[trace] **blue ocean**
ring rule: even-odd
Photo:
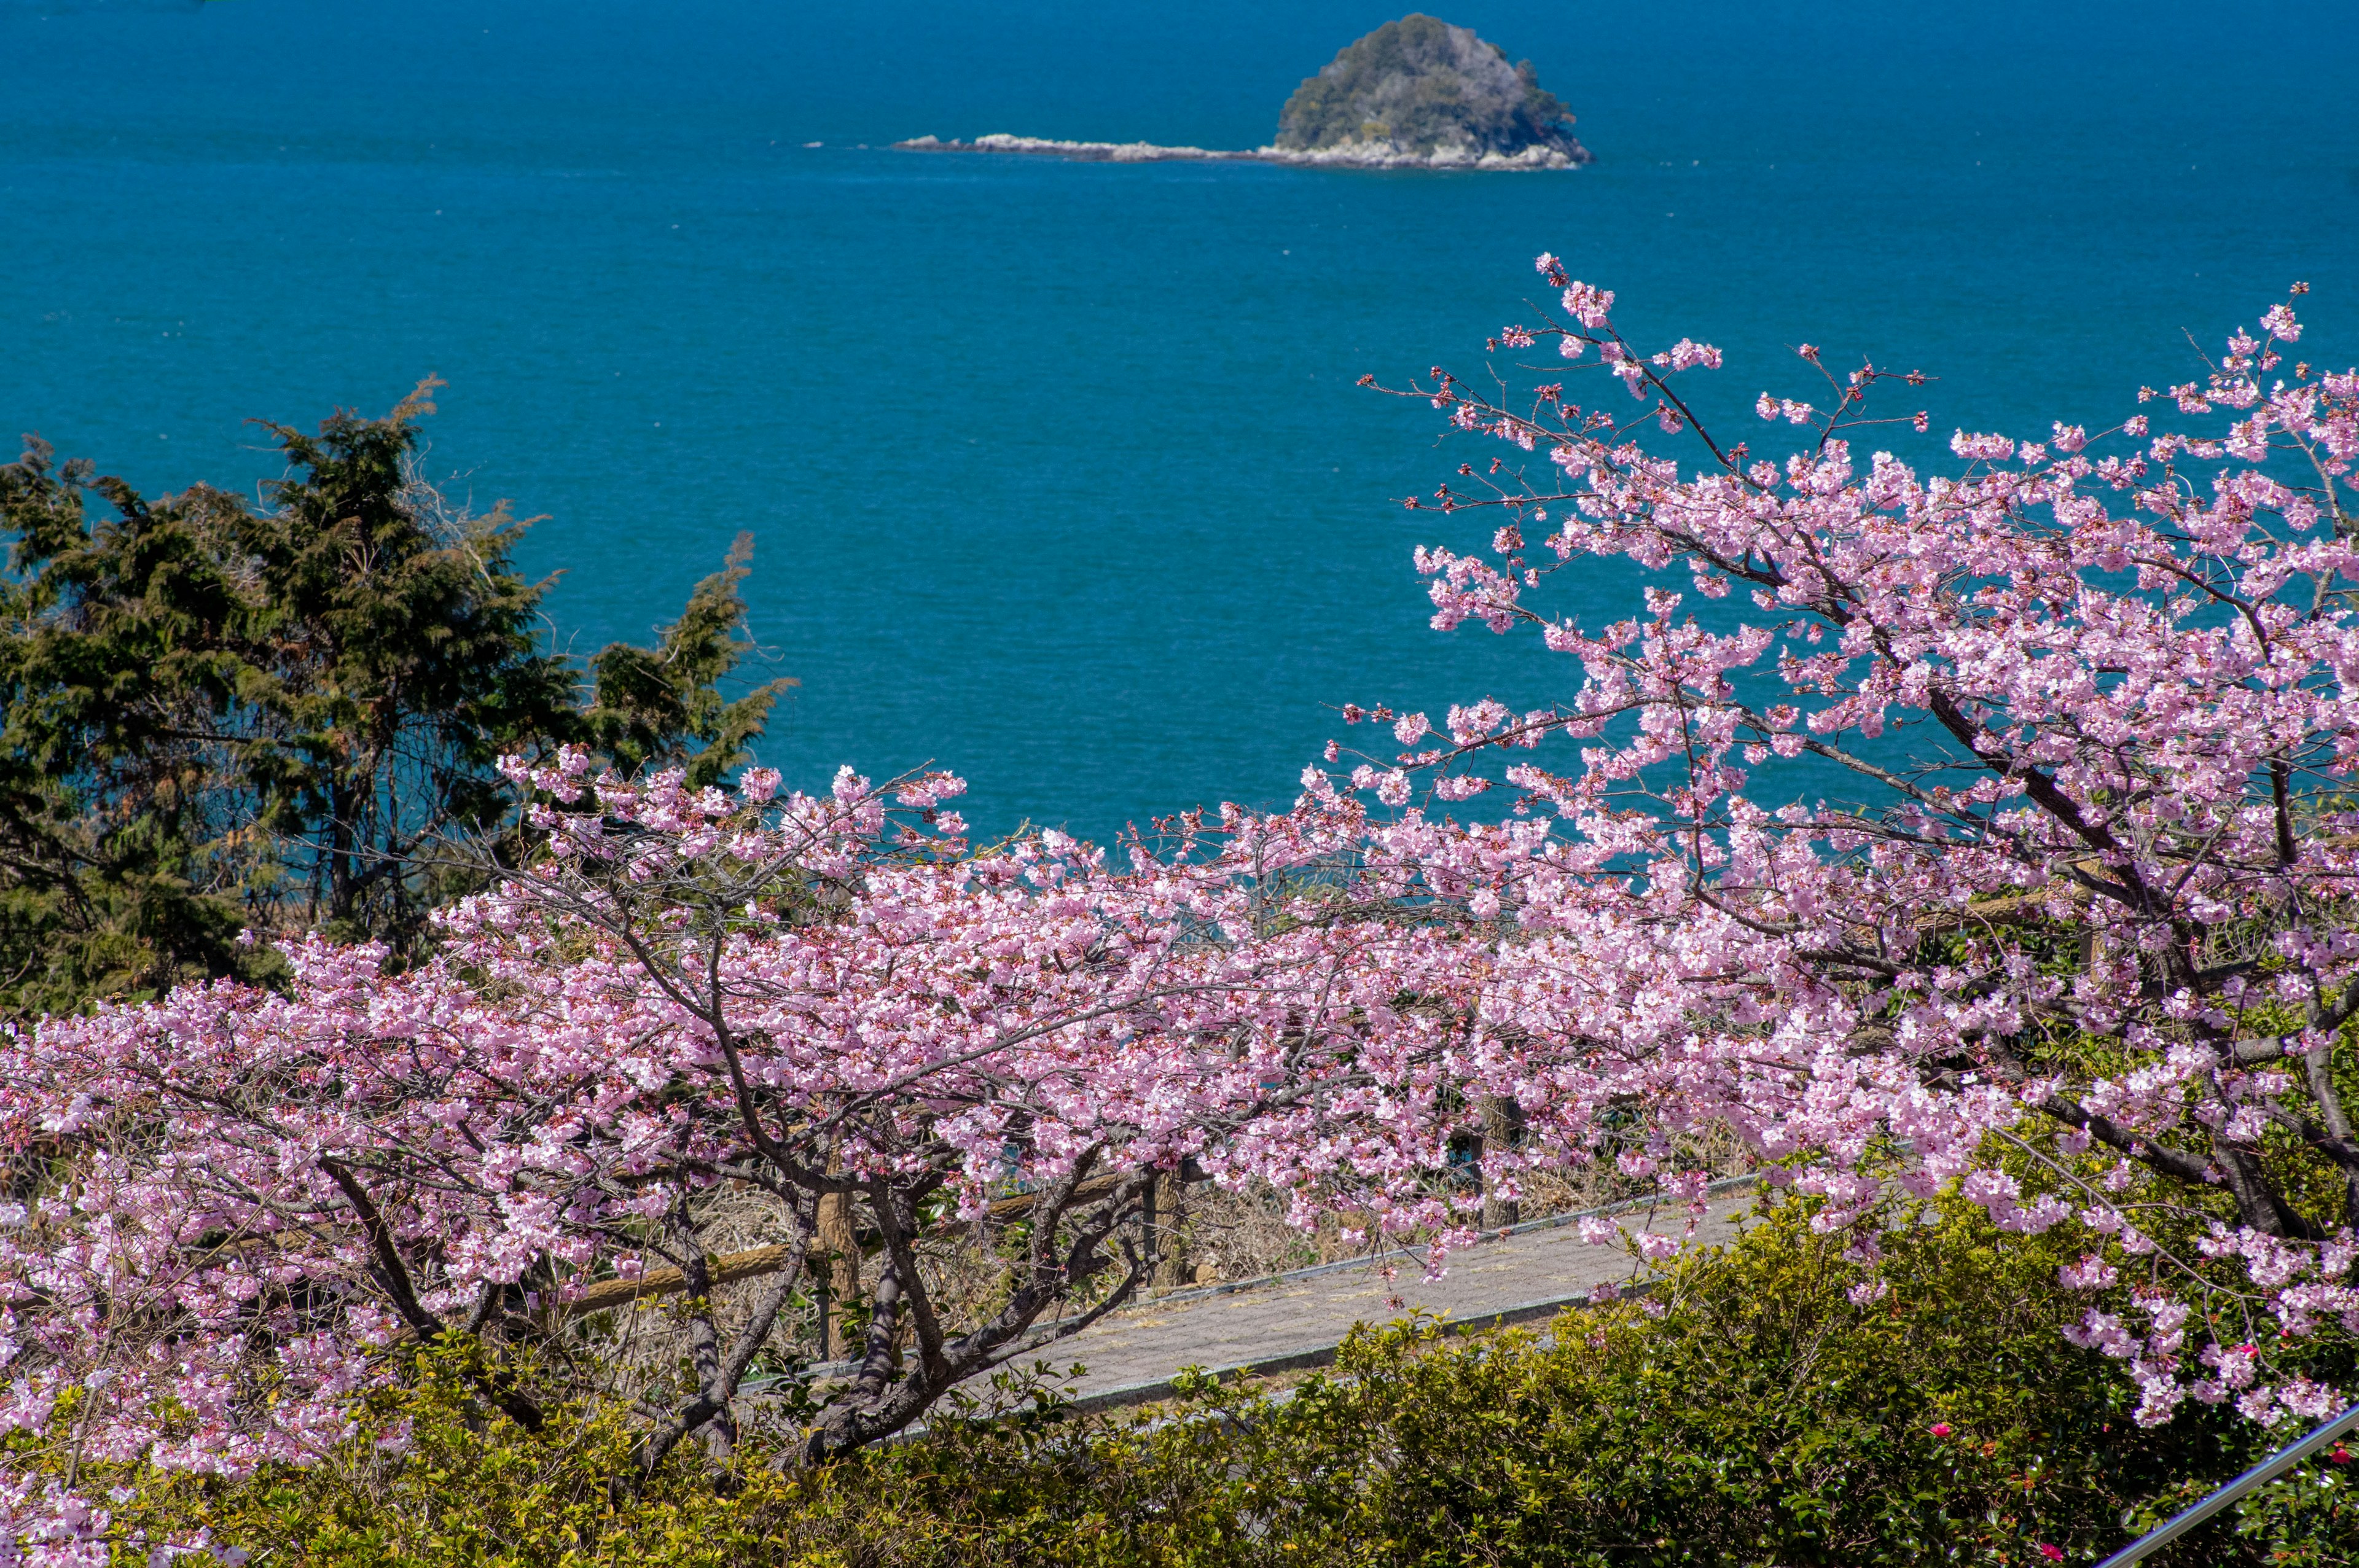
[[[1594,167],[1559,174],[1371,173],[1234,165],[1115,166],[891,152],[894,139],[991,132],[1248,147],[1267,141],[1295,84],[1395,10],[1345,0],[1008,0],[1005,3],[545,0],[0,1],[0,429],[35,432],[149,491],[252,483],[276,470],[255,417],[310,423],[339,406],[382,412],[429,373],[443,378],[429,466],[458,492],[538,516],[526,562],[558,573],[551,635],[576,651],[649,634],[744,530],[756,537],[752,622],[772,673],[799,680],[761,751],[799,784],[932,762],[965,773],[979,828],[1055,823],[1096,838],[1200,803],[1285,804],[1349,701],[1430,708],[1493,694],[1522,707],[1570,693],[1579,674],[1520,639],[1430,632],[1412,546],[1484,538],[1491,524],[1403,511],[1473,452],[1439,441],[1433,411],[1355,384],[1482,369],[1484,336],[1532,313],[1539,250],[1619,295],[1616,321],[1639,341],[1691,335],[1727,351],[1706,409],[1758,439],[1753,397],[1818,392],[1794,344],[1929,373],[1933,439],[1897,427],[1893,449],[1930,459],[1951,427],[2044,434],[2049,419],[2112,424],[2142,384],[2191,379],[2205,348],[2307,279],[2305,351],[2359,362],[2359,8],[2329,3],[1915,5],[1685,0],[1620,8],[1473,0],[1444,14],[1502,46],[1573,107]],[[1598,568],[1556,602],[1595,620],[1626,612],[1629,579]]]

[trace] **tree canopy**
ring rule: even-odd
[[[434,491],[415,468],[430,382],[380,419],[339,411],[313,432],[267,425],[288,466],[257,506],[210,485],[152,499],[30,437],[19,460],[0,469],[0,529],[9,536],[8,573],[0,582],[0,1014],[68,1011],[93,996],[154,996],[179,979],[258,973],[268,950],[240,945],[242,930],[285,935],[309,928],[407,947],[420,935],[425,911],[459,891],[442,840],[495,830],[511,806],[493,765],[501,753],[582,743],[625,770],[676,762],[708,782],[741,760],[785,682],[723,696],[723,687],[748,652],[739,592],[750,546],[741,543],[650,649],[616,643],[580,667],[549,645],[541,609],[550,582],[527,580],[513,561],[525,527],[502,505],[474,516]]]

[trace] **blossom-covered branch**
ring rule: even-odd
[[[2359,1327],[2359,1148],[2349,1123],[2359,993],[2349,776],[2359,744],[2354,524],[2343,500],[2359,449],[2359,376],[2287,362],[2302,329],[2284,304],[2231,339],[2207,378],[2158,394],[2223,427],[2162,434],[2141,410],[2098,434],[2060,421],[2040,439],[1958,432],[1955,473],[1924,475],[1888,451],[1854,452],[1865,426],[1930,423],[1923,410],[1870,415],[1892,388],[1927,381],[1865,367],[1838,381],[1807,344],[1833,408],[1763,393],[1756,412],[1815,438],[1779,462],[1703,430],[1677,377],[1723,362],[1704,344],[1643,353],[1612,326],[1612,297],[1541,256],[1567,319],[1504,330],[1493,350],[1556,341],[1560,358],[1614,378],[1667,433],[1701,438],[1706,462],[1691,475],[1553,378],[1513,408],[1440,372],[1409,395],[1516,450],[1413,508],[1506,512],[1486,550],[1420,549],[1440,630],[1473,619],[1577,662],[1577,692],[1558,707],[1516,716],[1493,701],[1451,710],[1448,744],[1370,759],[1347,782],[1404,809],[1421,769],[1442,801],[1508,787],[1513,812],[1497,826],[1446,828],[1408,808],[1391,829],[1429,881],[1454,881],[1514,927],[1482,989],[1486,1025],[1543,1043],[1548,1073],[1592,1076],[1669,1130],[1704,1120],[1734,1127],[1762,1156],[1815,1158],[1794,1184],[1828,1200],[1820,1222],[1872,1234],[1887,1198],[1959,1184],[2004,1228],[2086,1227],[2091,1259],[2064,1285],[2115,1292],[2148,1325],[2093,1307],[2090,1341],[2130,1360],[2153,1422],[2190,1393],[2266,1418],[2321,1411],[2332,1396],[2294,1373],[2272,1379],[2261,1343]],[[1554,574],[1595,557],[1623,557],[1647,578],[1644,612],[1593,626],[1536,601]],[[1431,728],[1424,715],[1355,708],[1414,749]],[[2182,1325],[2194,1309],[2216,1337],[2190,1355]]]

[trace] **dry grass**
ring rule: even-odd
[[[1181,1287],[1256,1279],[1295,1269],[1364,1258],[1400,1242],[1346,1241],[1341,1217],[1328,1216],[1308,1232],[1288,1220],[1284,1196],[1263,1184],[1234,1191],[1201,1183],[1187,1191],[1180,1238]],[[584,1325],[591,1341],[582,1371],[607,1391],[633,1393],[681,1373],[687,1346],[682,1303],[673,1297],[611,1314]],[[1005,1302],[1014,1258],[1007,1237],[973,1227],[939,1232],[919,1248],[926,1282],[946,1331],[956,1333],[986,1318]],[[1527,1221],[1606,1205],[1638,1194],[1647,1184],[1622,1176],[1609,1160],[1535,1172],[1523,1179],[1520,1217]],[[720,1254],[786,1239],[771,1200],[757,1193],[723,1190],[710,1195],[704,1214],[712,1249]],[[793,1298],[772,1334],[766,1365],[777,1369],[819,1357],[818,1303],[807,1290]],[[1744,1169],[1743,1151],[1734,1137],[1714,1133],[1676,1150],[1673,1163],[1721,1176]],[[745,1322],[765,1281],[728,1284],[716,1292],[715,1311],[724,1340]],[[874,1257],[864,1262],[864,1283],[875,1280]]]
[[[1191,1189],[1183,1239],[1189,1264],[1202,1283],[1251,1280],[1292,1270],[1375,1255],[1404,1244],[1400,1239],[1346,1241],[1341,1217],[1325,1217],[1314,1231],[1306,1232],[1288,1221],[1284,1198],[1266,1185],[1232,1193],[1207,1185]],[[1600,1206],[1639,1195],[1652,1184],[1623,1177],[1610,1161],[1531,1172],[1521,1183],[1520,1220],[1528,1221]],[[1705,1169],[1716,1179],[1745,1169],[1743,1147],[1734,1137],[1719,1130],[1675,1148],[1672,1162],[1681,1169]]]

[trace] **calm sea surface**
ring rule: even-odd
[[[2112,423],[2139,384],[2199,373],[2182,329],[2208,347],[2304,278],[2316,357],[2359,362],[2359,11],[2346,5],[1857,4],[1460,5],[1445,14],[1535,62],[1599,159],[1573,174],[1485,177],[916,157],[883,149],[897,137],[989,132],[1256,146],[1295,82],[1393,10],[1344,3],[967,4],[565,0],[218,0],[199,9],[0,0],[0,429],[39,433],[152,491],[272,472],[248,416],[310,422],[339,404],[379,412],[429,372],[446,377],[431,462],[463,492],[539,515],[527,563],[564,574],[550,608],[569,646],[648,634],[744,529],[756,535],[754,630],[799,688],[762,750],[799,782],[934,761],[969,774],[979,827],[1058,822],[1094,837],[1200,802],[1285,803],[1347,700],[1423,707],[1490,695],[1526,704],[1569,692],[1574,676],[1525,642],[1428,632],[1411,546],[1478,539],[1488,524],[1404,515],[1397,502],[1455,467],[1427,409],[1356,389],[1357,377],[1477,370],[1483,335],[1528,312],[1539,249],[1619,293],[1625,330],[1724,346],[1712,399],[1741,430],[1756,393],[1812,395],[1795,342],[1930,371],[1933,425],[2044,433],[2049,417]],[[1591,620],[1624,611],[1628,579],[1597,569],[1568,589]]]

